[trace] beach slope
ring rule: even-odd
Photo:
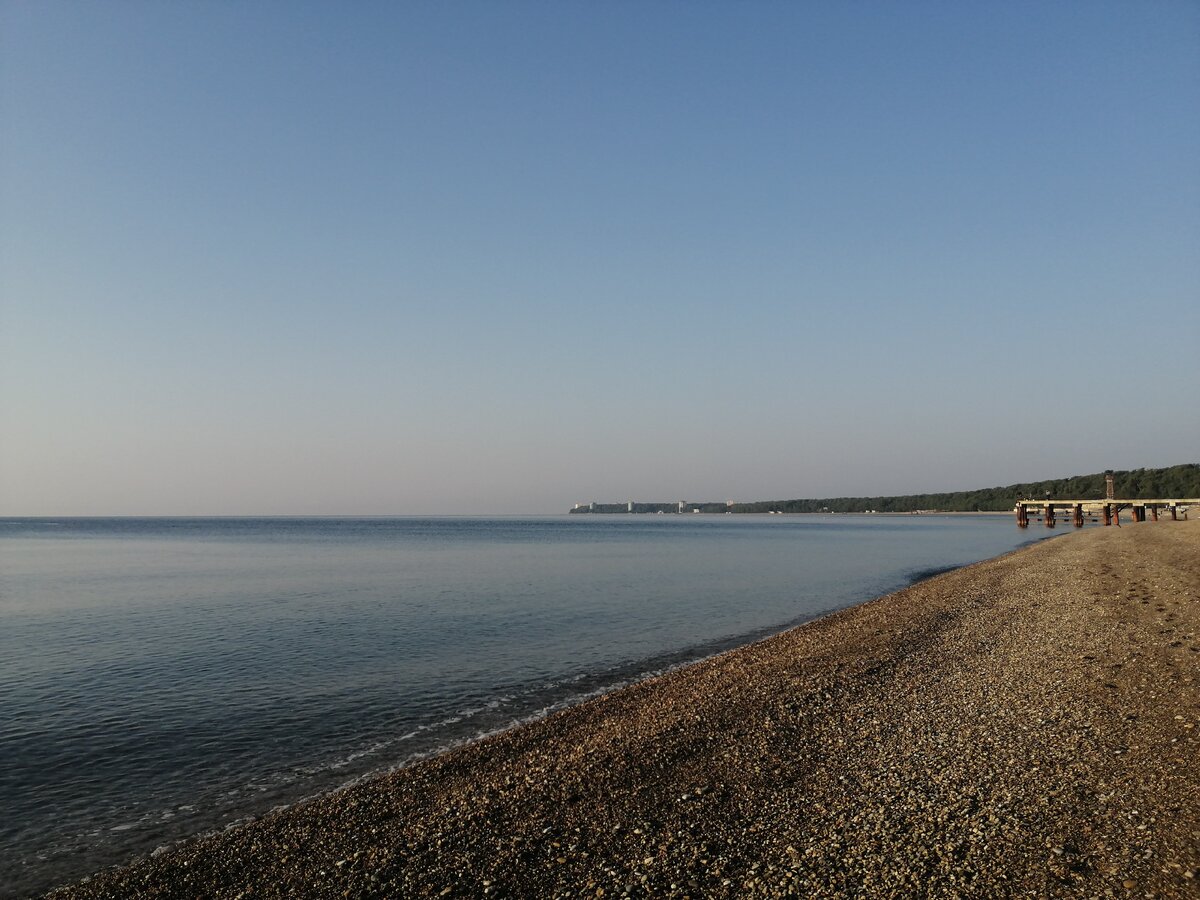
[[[514,730],[57,892],[57,897],[480,896],[1017,896],[1200,896],[1200,522],[1162,522],[1081,531],[953,572],[704,662],[621,690]]]

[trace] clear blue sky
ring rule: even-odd
[[[947,490],[1200,459],[1200,4],[1192,2],[938,3],[312,3],[0,2],[0,515],[560,513],[577,500],[755,499]]]

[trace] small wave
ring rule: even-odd
[[[955,570],[962,567],[959,565],[947,565],[949,566],[931,567],[910,571],[907,576],[910,585],[921,582]]]
[[[268,786],[259,778],[220,794],[217,803],[197,813],[197,804],[174,805],[166,809],[148,811],[133,821],[111,827],[108,831],[118,833],[159,825],[175,818],[220,817],[222,806],[226,811],[249,795],[338,771],[361,759],[382,753],[424,734],[435,735],[440,731],[534,694],[543,693],[591,679],[601,682],[585,690],[570,692],[523,715],[514,716],[495,726],[480,728],[470,733],[437,741],[392,763],[370,769],[334,785],[326,785],[289,801],[273,805],[269,810],[245,814],[211,824],[176,840],[157,844],[147,855],[160,856],[181,845],[201,837],[240,827],[256,821],[266,814],[289,808],[410,766],[425,760],[546,718],[553,714],[646,679],[660,676],[712,657],[717,653],[703,653],[660,666],[632,671],[615,678],[604,677],[624,667],[612,666],[551,681],[511,694],[502,695],[483,704],[433,722],[420,725],[396,736],[375,742],[324,765],[295,770],[270,779]],[[89,836],[95,838],[101,836],[93,831]],[[84,840],[79,846],[92,843]]]
[[[514,718],[497,727],[480,730],[419,751],[397,763],[381,769],[365,773],[338,787],[341,789],[384,774],[401,770],[421,761],[546,718],[553,714],[647,679],[658,677],[713,657],[715,652],[680,660],[664,666],[643,670],[629,676],[606,682],[588,690],[568,695],[543,706],[525,715]],[[581,673],[568,679],[561,680],[552,684],[576,683],[589,677],[595,677],[598,673]],[[600,671],[605,672],[615,670],[615,666]],[[453,720],[446,720],[443,724],[448,724]]]

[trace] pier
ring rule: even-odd
[[[1055,528],[1058,514],[1062,513],[1064,521],[1069,517],[1074,527],[1082,528],[1088,518],[1095,522],[1102,521],[1104,526],[1120,525],[1120,511],[1128,509],[1134,522],[1145,522],[1148,514],[1151,521],[1157,522],[1161,511],[1172,519],[1187,518],[1189,506],[1200,505],[1200,499],[1194,498],[1147,499],[1114,499],[1113,476],[1110,470],[1106,475],[1106,498],[1101,500],[1091,499],[1066,499],[1018,500],[1014,508],[1018,527],[1027,528],[1031,519],[1040,516],[1046,527]]]
[[[1200,506],[1200,498],[1176,499],[1138,500],[1121,499],[1089,500],[1066,499],[1044,500],[1019,500],[1014,508],[1018,526],[1023,528],[1028,527],[1031,518],[1041,518],[1046,527],[1054,528],[1060,515],[1064,523],[1069,520],[1076,527],[1082,527],[1087,519],[1102,521],[1103,525],[1119,524],[1120,512],[1128,509],[1134,522],[1158,521],[1160,514],[1169,515],[1170,519],[1187,518],[1189,506]]]

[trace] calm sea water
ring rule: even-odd
[[[1044,535],[1018,531],[1009,517],[584,517],[529,519],[112,519],[0,520],[0,895],[23,896],[154,851],[159,847],[398,765],[680,663],[699,658],[901,586],[924,574],[999,554]]]

